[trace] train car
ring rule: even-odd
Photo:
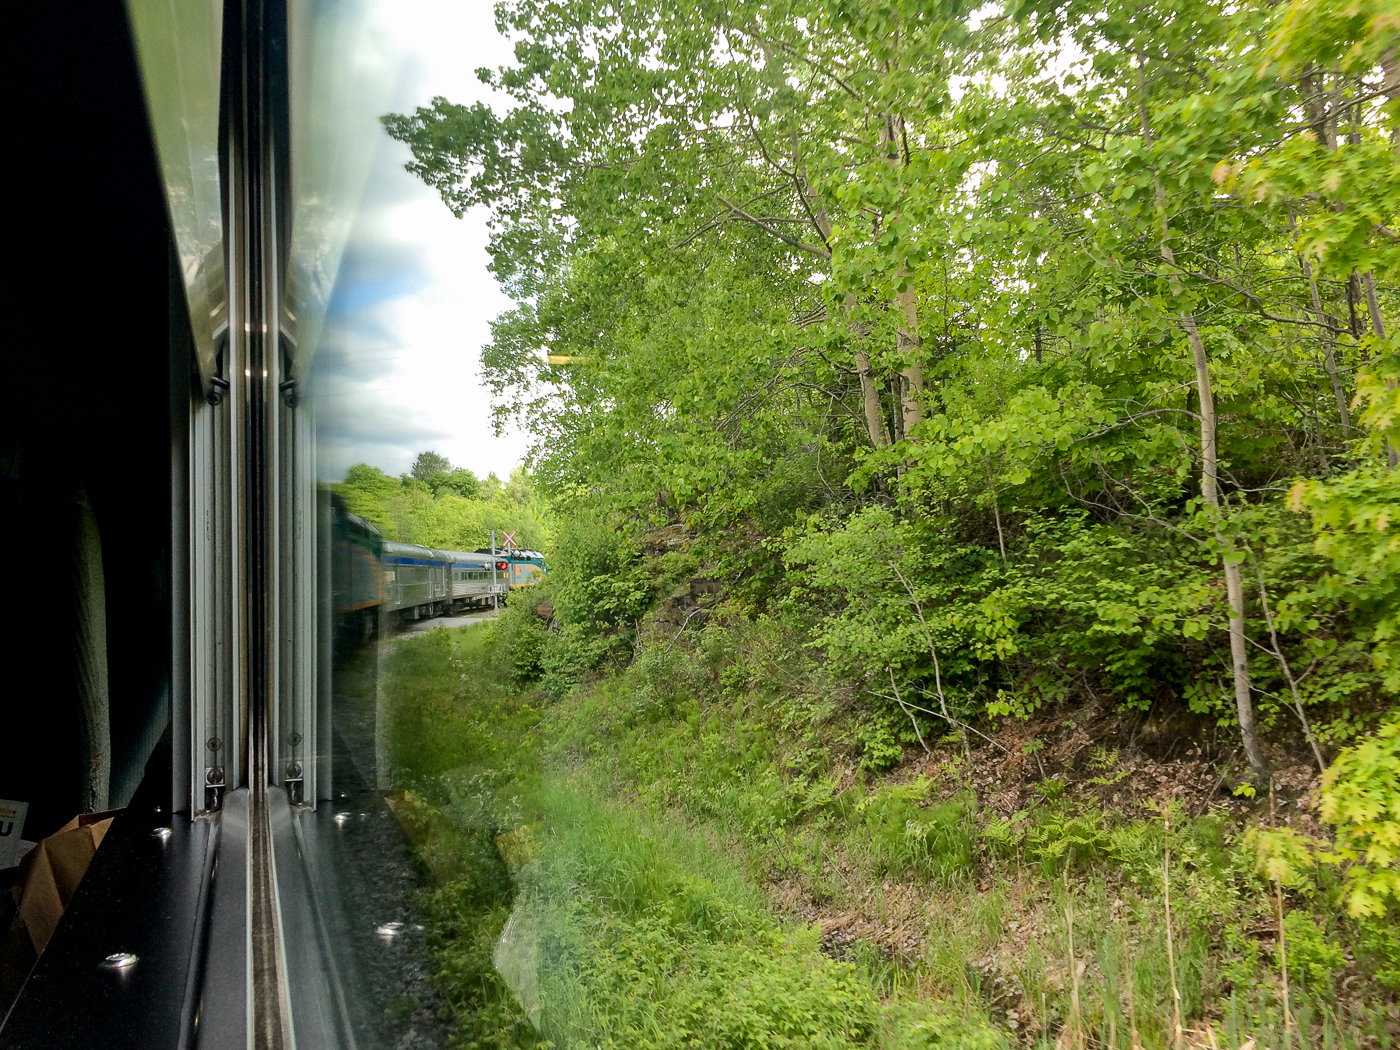
[[[475,553],[496,556],[507,563],[506,572],[509,590],[517,590],[535,586],[542,582],[547,574],[547,568],[543,554],[535,550],[512,548],[498,549],[494,551],[487,549],[480,549]]]
[[[331,555],[331,590],[337,645],[342,648],[354,647],[376,635],[383,596],[383,539],[378,529],[366,520],[350,512],[339,495],[331,494],[329,499],[333,543]]]
[[[446,563],[448,569],[451,607],[453,611],[493,605],[507,592],[509,563],[505,560],[488,554],[457,551],[435,551]]]
[[[515,589],[535,586],[542,582],[548,572],[541,552],[532,550],[513,550],[508,560],[510,564],[510,588]]]
[[[383,545],[383,609],[406,620],[414,620],[446,613],[451,603],[448,585],[448,558],[444,553],[419,545],[385,541]]]

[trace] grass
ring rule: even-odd
[[[416,841],[430,889],[424,901],[437,980],[455,1013],[462,1047],[1055,1047],[1150,1048],[1171,1046],[1173,984],[1168,972],[1161,864],[1164,845],[1172,849],[1173,954],[1190,1046],[1387,1047],[1396,1025],[1393,1002],[1352,996],[1339,1007],[1327,975],[1338,968],[1338,930],[1293,922],[1289,957],[1303,967],[1293,990],[1293,1026],[1283,1026],[1268,923],[1271,913],[1243,854],[1218,818],[1174,819],[1169,838],[1158,816],[1110,811],[1050,789],[1034,811],[1002,819],[980,812],[956,757],[925,777],[879,776],[843,765],[832,741],[833,705],[799,681],[777,698],[763,675],[726,673],[735,664],[678,649],[641,658],[627,672],[577,688],[555,703],[510,682],[514,664],[493,625],[405,640],[389,660],[390,741],[400,817]]]

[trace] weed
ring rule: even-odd
[[[972,800],[969,795],[962,795],[947,801],[933,802],[928,799],[931,783],[922,777],[906,785],[883,785],[856,804],[854,818],[857,822],[853,831],[876,872],[900,876],[912,873],[944,882],[968,871],[973,854]]]

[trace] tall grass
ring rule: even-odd
[[[426,901],[437,978],[460,1020],[463,1046],[525,1046],[538,1039],[556,1047],[653,1048],[714,1047],[830,1048],[885,1047],[897,1050],[953,1045],[994,1047],[1006,1044],[977,1009],[950,1014],[912,997],[882,998],[877,974],[821,954],[819,927],[783,923],[769,911],[765,895],[706,825],[608,797],[587,776],[545,772],[522,749],[530,731],[524,706],[496,684],[474,690],[473,658],[490,665],[489,628],[463,638],[436,633],[401,646],[391,669],[395,767],[411,794],[399,798],[400,817],[414,830],[428,875],[438,882]],[[538,971],[530,989],[510,986],[491,962],[510,914],[514,913],[513,938],[530,946],[530,964]],[[503,884],[502,830],[517,821],[534,846],[520,853],[508,884]],[[496,843],[495,862],[483,844]]]
[[[821,726],[831,707],[786,698],[702,666],[706,657],[663,653],[551,703],[510,682],[512,663],[491,625],[404,641],[390,662],[391,740],[397,787],[411,791],[425,829],[418,849],[435,887],[426,901],[438,980],[458,1016],[463,1046],[638,1047],[1086,1047],[1154,1050],[1172,1044],[1173,995],[1162,881],[1162,851],[1170,849],[1173,959],[1188,1043],[1239,1048],[1384,1046],[1395,1021],[1384,1005],[1342,1009],[1329,999],[1328,975],[1341,953],[1330,930],[1295,922],[1299,972],[1291,1027],[1284,1025],[1267,931],[1268,905],[1221,820],[1141,817],[1066,798],[1051,785],[1031,810],[1003,820],[978,811],[956,765],[902,782],[836,770]],[[832,958],[822,951],[822,920],[856,914],[919,933],[911,949],[863,936]],[[772,884],[800,885],[808,921],[774,913]],[[501,977],[502,931],[511,916],[509,973]]]

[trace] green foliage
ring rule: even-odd
[[[441,100],[385,123],[452,210],[488,209],[494,271],[513,300],[482,356],[499,418],[521,420],[535,437],[538,486],[560,516],[546,622],[519,605],[499,625],[509,673],[548,699],[549,760],[656,816],[682,814],[757,856],[764,875],[802,876],[816,896],[838,897],[850,872],[961,887],[1013,863],[1029,878],[1111,872],[1137,932],[1096,935],[1095,1038],[1128,1036],[1120,990],[1134,988],[1148,1044],[1169,1041],[1161,862],[1167,849],[1181,890],[1177,947],[1187,1013],[1228,1009],[1231,1039],[1274,1045],[1284,1026],[1250,922],[1268,920],[1264,878],[1307,902],[1298,967],[1319,985],[1336,969],[1328,868],[1310,845],[1272,831],[1243,846],[1208,821],[1130,819],[1106,806],[1121,773],[1101,762],[1087,785],[1052,767],[1023,812],[998,820],[956,792],[877,779],[970,727],[1127,708],[1237,722],[1234,670],[1241,645],[1260,732],[1286,753],[1306,716],[1323,748],[1345,748],[1385,716],[1400,678],[1394,451],[1400,444],[1395,277],[1400,271],[1394,20],[1382,2],[1068,4],[1021,0],[991,14],[961,6],[757,0],[745,5],[506,0],[496,10],[516,60],[481,76],[512,103],[502,111]],[[557,946],[587,978],[565,1027],[643,1046],[681,1030],[697,1041],[874,1038],[843,970],[803,978],[842,1001],[856,1028],[839,1032],[794,989],[811,956],[768,933],[701,939],[661,903],[614,908],[630,891],[611,886],[559,918],[574,938]],[[1343,751],[1329,783],[1352,908],[1392,910],[1385,736]],[[417,484],[364,476],[357,497],[403,535],[428,536],[455,496],[435,473]],[[1042,937],[1022,985],[1044,1037],[1066,1020],[1066,993],[1046,976],[1057,948]],[[725,1018],[667,997],[668,980],[706,1002],[723,995],[691,958],[793,1012],[728,1005]],[[1379,976],[1388,935],[1373,914],[1346,926]],[[970,955],[956,942],[935,965],[942,990],[963,995]],[[684,581],[702,572],[724,591],[691,622]],[[618,987],[657,989],[624,1007],[627,1032],[609,1027]],[[974,1045],[986,1033],[959,1019],[938,1042]]]
[[[1250,1033],[1274,1046],[1283,1028],[1272,953],[1259,945],[1258,931],[1274,929],[1273,893],[1255,875],[1260,858],[1285,857],[1300,877],[1284,875],[1295,1025],[1334,1045],[1352,1045],[1368,1022],[1320,1013],[1338,978],[1394,981],[1393,923],[1342,915],[1328,904],[1339,887],[1328,866],[1310,867],[1296,837],[1274,832],[1242,841],[1221,817],[1190,819],[1178,805],[1166,831],[1160,816],[1104,807],[1091,792],[1119,784],[1113,749],[1092,749],[1087,779],[1045,781],[1028,809],[1003,821],[975,810],[961,754],[912,779],[849,778],[857,754],[844,707],[819,653],[793,645],[793,626],[773,616],[752,620],[721,609],[696,633],[641,631],[638,656],[622,674],[591,677],[541,707],[510,682],[519,625],[550,632],[520,604],[496,623],[399,642],[386,681],[395,776],[412,789],[397,805],[435,887],[426,904],[437,979],[469,1046],[517,1046],[548,1038],[558,1045],[775,1045],[992,1047],[1007,1045],[1007,1029],[988,1021],[987,1010],[1005,981],[971,965],[1035,933],[1012,963],[1021,1008],[1055,1030],[1070,1010],[1063,926],[1073,898],[1082,1018],[1095,1039],[1127,1031],[1132,1006],[1143,1046],[1169,1042],[1172,993],[1166,964],[1162,861],[1169,847],[1176,977],[1187,1019],[1214,1016],[1236,1046]],[[895,956],[862,939],[841,952],[819,951],[819,926],[788,925],[769,908],[774,885],[800,881],[826,915],[895,905],[901,885],[929,907],[922,950]],[[537,978],[532,991],[492,964],[509,914]]]
[[[1400,992],[1400,930],[1394,922],[1382,917],[1362,920],[1358,925],[1354,953],[1362,964],[1375,975],[1376,982],[1392,992]]]
[[[1295,910],[1287,913],[1284,924],[1289,966],[1295,979],[1325,994],[1331,991],[1335,974],[1346,965],[1346,954],[1342,945],[1328,936],[1326,930],[1306,912]]]
[[[973,799],[965,796],[942,802],[930,802],[928,797],[931,784],[921,777],[906,785],[885,785],[860,800],[855,807],[858,820],[854,834],[877,870],[897,876],[915,873],[944,882],[970,871],[973,855]]]
[[[760,910],[750,891],[681,829],[629,815],[586,795],[554,798],[555,832],[539,878],[546,938],[541,956],[550,961],[543,978],[544,999],[556,1005],[544,1022],[551,1036],[563,1045],[675,1047],[688,1046],[858,1046],[867,1043],[879,1024],[878,1006],[851,966],[834,963],[816,954],[813,936],[780,929]]]
[[[1347,863],[1345,893],[1348,911],[1354,916],[1383,916],[1388,906],[1400,904],[1400,718],[1390,718],[1375,735],[1341,752],[1323,777],[1322,817],[1336,826],[1335,858]]]
[[[431,885],[422,902],[435,981],[458,1026],[460,1046],[474,1048],[535,1048],[535,1031],[494,966],[493,953],[517,893],[494,838],[503,828],[520,824],[520,813],[505,800],[537,774],[533,754],[518,743],[538,720],[538,714],[509,684],[506,652],[485,631],[452,633],[440,629],[398,645],[389,658],[384,689],[389,698],[387,742],[396,789],[394,812],[411,839]]]
[[[424,451],[417,456],[414,463],[410,469],[410,475],[417,480],[427,483],[435,476],[448,474],[452,469],[450,462],[447,458],[433,451]]]
[[[537,589],[506,605],[497,618],[496,627],[500,641],[500,651],[508,655],[511,679],[517,683],[527,683],[537,680],[544,670],[543,654],[550,641],[546,625],[535,612],[536,599],[547,602],[549,584],[545,583],[543,590]]]
[[[446,490],[466,499],[476,498],[481,490],[481,484],[472,472],[463,468],[459,468],[448,471],[439,471],[432,474],[426,479],[435,496],[440,495]]]
[[[394,731],[390,739],[396,777],[415,788],[397,794],[396,809],[436,887],[423,900],[435,978],[458,1023],[457,1040],[471,1047],[595,1046],[630,1047],[748,1046],[853,1048],[1004,1047],[1007,1041],[974,1013],[959,1016],[907,997],[881,998],[860,968],[820,954],[817,928],[782,925],[767,911],[761,893],[699,827],[603,797],[585,778],[544,776],[535,761],[537,714],[508,682],[510,635],[498,624],[456,632],[436,631],[398,645],[386,686]],[[497,965],[508,920],[517,942],[536,945],[529,954],[533,985],[519,984],[519,971]],[[968,807],[961,802],[919,812],[926,821],[966,825]],[[501,842],[524,832],[538,845],[508,854]],[[935,835],[910,855],[925,859],[938,854]],[[519,829],[526,812],[536,823]]]
[[[1303,870],[1314,867],[1315,861],[1310,848],[1310,843],[1292,829],[1284,827],[1271,829],[1251,828],[1246,837],[1246,844],[1254,847],[1256,856],[1256,868],[1265,878],[1279,886],[1295,887],[1308,884],[1310,880]]]
[[[421,544],[441,549],[472,550],[488,547],[494,529],[499,543],[501,530],[516,532],[520,546],[538,549],[550,548],[553,536],[553,517],[528,470],[519,467],[504,485],[493,474],[480,481],[469,470],[455,469],[441,456],[439,465],[421,478],[415,473],[396,479],[364,463],[350,468],[344,481],[329,486],[345,500],[349,510],[371,522],[386,539]],[[424,457],[436,454],[424,453],[414,467],[417,472]]]
[[[384,122],[414,155],[410,167],[456,211],[482,206],[493,224],[492,266],[516,305],[496,322],[482,361],[501,417],[520,418],[535,436],[539,481],[578,538],[559,587],[558,688],[627,655],[626,633],[658,595],[634,542],[652,528],[683,526],[738,597],[759,611],[783,602],[864,698],[867,766],[890,763],[907,729],[937,733],[984,714],[1022,716],[1103,696],[1134,709],[1182,702],[1223,722],[1236,718],[1228,625],[1241,614],[1252,689],[1266,733],[1298,703],[1332,725],[1370,716],[1399,675],[1389,450],[1396,442],[1395,287],[1400,167],[1392,147],[1395,25],[1381,4],[1302,0],[1287,5],[1015,3],[994,19],[964,8],[760,0],[743,8],[646,0],[615,10],[580,1],[504,0],[496,18],[516,41],[515,62],[481,75],[512,103],[504,112],[442,100]],[[1237,614],[1228,609],[1223,558],[1246,576]],[[1218,498],[1202,476],[1208,447],[1218,455]]]
[[[1371,643],[1372,658],[1388,693],[1400,694],[1400,526],[1400,486],[1391,468],[1383,461],[1374,461],[1331,480],[1298,481],[1289,496],[1293,509],[1310,511],[1316,533],[1315,550],[1332,562],[1333,571],[1313,584],[1319,594],[1344,603],[1354,611],[1366,641]],[[1374,374],[1360,376],[1358,382],[1369,401],[1363,422],[1369,423],[1374,452],[1379,456],[1382,444],[1400,445],[1400,396],[1393,387],[1400,376],[1400,353],[1394,350]]]

